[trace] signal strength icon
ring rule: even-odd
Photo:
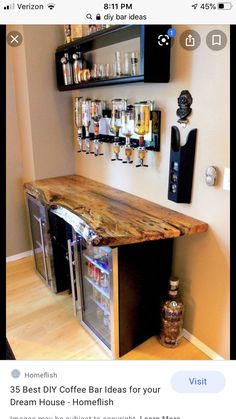
[[[48,6],[47,7],[51,10],[55,7],[55,4],[51,3],[50,3],[46,5]]]
[[[15,5],[13,2],[12,4],[5,6],[4,5],[4,10],[13,10],[15,6]]]

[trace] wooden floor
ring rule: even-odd
[[[71,296],[66,291],[56,295],[50,292],[37,275],[34,270],[32,257],[28,257],[16,262],[7,263],[7,336],[16,358],[20,360],[109,360],[109,356],[80,324],[78,319],[73,316]],[[177,349],[166,349],[159,344],[157,337],[153,337],[121,358],[125,360],[203,360],[209,358],[185,339]]]

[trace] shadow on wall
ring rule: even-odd
[[[184,324],[184,328],[211,348],[223,356],[227,358],[229,351],[229,298],[230,284],[229,259],[227,256],[227,249],[223,249],[219,244],[218,238],[210,228],[206,233],[193,236],[185,236],[175,240],[174,250],[173,273],[179,277],[181,290],[184,297],[185,311]]]
[[[178,81],[189,80],[191,76],[193,64],[193,54],[189,53],[189,51],[180,46],[180,38],[183,32],[188,30],[192,30],[192,27],[188,26],[181,25],[180,29],[177,25],[177,35],[174,40],[174,44],[171,51],[171,73],[170,71],[171,76],[170,81]]]

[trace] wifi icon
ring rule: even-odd
[[[55,7],[55,4],[51,3],[50,3],[46,5],[48,6],[47,7],[51,10]]]

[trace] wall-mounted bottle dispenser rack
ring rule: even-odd
[[[151,116],[151,129],[149,133],[145,137],[145,145],[147,150],[160,152],[161,138],[160,132],[161,128],[161,110],[154,110],[150,112]],[[111,111],[112,110],[108,109],[103,111],[103,116],[100,121],[100,131],[99,138],[101,142],[108,143],[114,143],[114,135],[111,135],[110,129],[111,119]],[[130,139],[130,144],[131,142],[132,147],[136,148],[139,144],[138,139],[138,135],[134,133]],[[119,135],[119,141],[120,145],[125,145],[125,135],[121,133]],[[93,123],[91,123],[90,130],[90,138],[93,139],[94,137],[94,132]]]
[[[93,155],[96,157],[103,155],[102,143],[112,143],[113,147],[113,151],[111,161],[121,161],[124,163],[133,163],[133,150],[137,147],[138,157],[135,167],[148,167],[145,161],[148,150],[160,151],[160,141],[161,111],[156,109],[154,102],[149,100],[145,101],[137,102],[132,105],[128,103],[127,99],[116,98],[111,101],[112,109],[107,109],[106,102],[102,100],[92,100],[88,98],[78,97],[74,99],[74,120],[77,130],[78,153],[84,152],[88,155]],[[122,159],[120,155],[122,145],[124,148],[124,158]]]

